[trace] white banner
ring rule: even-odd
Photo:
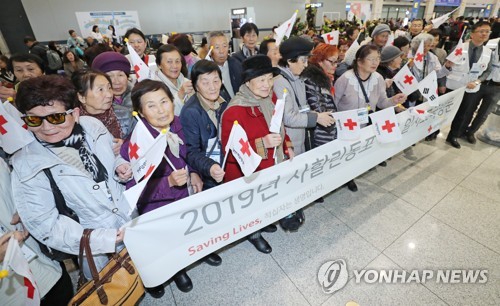
[[[94,25],[98,25],[101,34],[106,36],[106,32],[109,25],[113,25],[116,31],[116,35],[123,36],[127,30],[134,27],[140,29],[140,25],[137,11],[94,11],[90,12],[75,12],[80,29],[80,33],[83,38],[89,37]]]
[[[125,243],[146,287],[154,287],[166,281],[181,269],[231,243],[243,238],[257,230],[282,218],[330,192],[415,143],[452,120],[462,100],[464,87],[439,97],[439,106],[431,107],[426,103],[418,106],[430,114],[427,118],[420,118],[405,111],[397,115],[402,137],[401,141],[385,144],[378,143],[371,126],[361,129],[361,138],[356,141],[346,141],[336,140],[270,168],[258,172],[247,178],[242,178],[194,195],[150,212],[131,221],[127,226],[125,237]]]

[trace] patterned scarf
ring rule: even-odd
[[[41,141],[39,142],[47,148],[56,147],[68,147],[76,149],[79,153],[80,158],[86,170],[91,174],[94,181],[97,182],[107,181],[108,177],[108,174],[105,167],[99,160],[95,154],[91,152],[85,140],[85,134],[83,128],[76,122],[71,134],[69,137],[56,143],[48,143]]]

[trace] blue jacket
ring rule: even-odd
[[[219,184],[210,176],[210,168],[217,162],[206,156],[208,144],[208,140],[218,136],[218,127],[215,126],[201,105],[197,95],[195,94],[187,101],[182,110],[180,115],[180,119],[187,145],[187,162],[201,177],[204,184],[203,191]],[[221,115],[227,106],[227,103],[222,103],[216,114],[219,127]],[[218,141],[220,143],[220,137]]]

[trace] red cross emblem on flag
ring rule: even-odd
[[[462,48],[457,48],[455,51],[455,56],[459,56],[460,55],[461,57],[462,53]]]
[[[329,42],[333,41],[334,37],[330,35],[332,34],[329,33],[326,35],[327,43],[331,43]]]
[[[353,121],[351,120],[353,119],[349,119],[344,123],[344,127],[345,126],[350,130],[354,130],[354,127],[358,126],[357,125],[357,123]]]
[[[417,113],[422,114],[426,113],[425,112],[424,110],[416,109]]]
[[[139,72],[141,68],[140,67],[139,65],[134,65],[134,70],[137,76],[139,76]]]
[[[34,299],[34,296],[35,288],[31,282],[27,277],[24,277],[24,286],[27,287],[27,298],[32,299]]]
[[[3,126],[5,124],[9,122],[6,120],[4,116],[0,115],[0,134],[4,135],[8,132],[7,131]]]
[[[250,150],[249,149],[249,145],[248,141],[244,141],[243,139],[240,139],[239,142],[242,146],[243,147],[239,150],[244,154],[248,154],[246,155],[251,156]]]
[[[415,59],[415,61],[422,62],[423,60],[423,54],[419,53],[417,53]]]
[[[405,75],[404,79],[405,77],[404,83],[406,83],[410,85],[412,85],[412,82],[414,78],[413,76]]]
[[[388,133],[392,133],[393,129],[396,125],[395,123],[392,123],[388,120],[386,120],[385,123],[386,124],[382,126],[382,130],[387,130]]]
[[[138,143],[134,143],[130,142],[129,145],[129,156],[131,160],[134,159],[139,159],[138,153],[139,147],[137,144]]]

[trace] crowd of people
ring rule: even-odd
[[[204,43],[197,52],[189,35],[176,34],[156,50],[148,50],[145,34],[137,28],[129,29],[122,39],[111,25],[104,36],[93,26],[91,38],[86,41],[71,29],[60,69],[49,67],[49,51],[32,37],[24,38],[30,53],[0,56],[1,100],[11,99],[35,140],[11,155],[1,151],[0,167],[1,213],[0,260],[4,256],[7,240],[13,235],[39,255],[30,263],[45,305],[66,304],[73,294],[73,288],[64,265],[41,252],[38,243],[69,254],[78,254],[81,235],[85,228],[94,229],[90,242],[98,270],[107,263],[107,254],[122,250],[125,231],[120,227],[131,219],[123,192],[139,183],[133,178],[131,164],[131,134],[139,119],[153,138],[166,131],[167,146],[164,159],[153,173],[137,203],[137,214],[154,214],[155,209],[242,177],[243,173],[234,156],[229,152],[225,168],[222,161],[234,121],[245,130],[251,147],[262,159],[256,171],[268,168],[336,139],[337,131],[332,113],[363,108],[372,112],[396,106],[398,112],[426,101],[418,91],[405,96],[394,83],[393,78],[406,63],[419,82],[434,70],[437,74],[440,95],[466,86],[466,92],[446,140],[453,147],[460,149],[459,137],[464,137],[471,145],[476,142],[474,135],[500,98],[500,41],[493,46],[485,44],[491,39],[498,38],[499,20],[480,20],[465,29],[463,17],[447,23],[450,28],[434,29],[422,19],[414,19],[408,27],[391,20],[368,22],[363,27],[343,20],[339,45],[326,44],[313,28],[307,35],[289,37],[278,45],[273,37],[259,41],[259,30],[256,24],[246,23],[240,29],[242,50],[230,55],[230,42],[223,32],[208,32]],[[119,48],[123,38],[151,70],[151,78],[138,82],[131,56],[122,53],[127,48]],[[247,240],[261,253],[272,253],[272,248],[261,233],[277,232],[277,226],[272,224],[246,236]],[[22,280],[13,276],[1,282],[0,294],[7,303],[21,299],[19,293],[9,288],[22,288]],[[293,232],[299,230],[306,217],[301,209],[278,221],[283,230]],[[285,98],[284,121],[278,133],[270,133],[269,128],[276,100]],[[445,59],[457,43],[455,29],[458,23],[458,37],[464,37],[464,62],[458,64]],[[181,291],[188,292],[194,287],[185,267],[172,278]],[[52,181],[56,184],[68,208],[76,214],[76,220],[60,212]],[[418,69],[412,58],[422,41],[424,45],[424,66]],[[222,263],[222,257],[214,252],[201,260],[215,267]],[[161,285],[147,290],[154,297],[162,297],[165,288]],[[358,188],[353,179],[345,185],[354,193]],[[338,24],[326,23],[323,31],[339,28]],[[82,268],[86,277],[91,277],[85,262]],[[431,134],[425,140],[433,141],[437,134]],[[387,43],[392,34],[393,43]]]

